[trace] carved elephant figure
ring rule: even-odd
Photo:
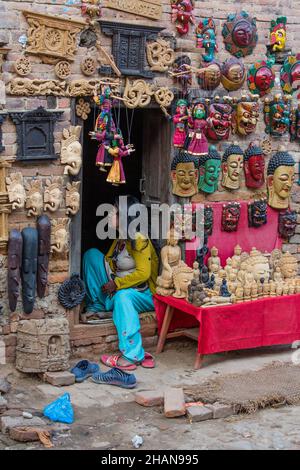
[[[69,174],[73,176],[78,175],[81,169],[82,163],[82,146],[79,140],[81,131],[81,126],[71,126],[70,129],[63,129],[63,139],[61,145],[61,163],[65,165],[64,174]]]
[[[46,185],[44,193],[44,211],[56,212],[61,206],[63,201],[63,195],[62,191],[63,183],[63,177],[53,177],[51,180],[49,179],[46,180]]]

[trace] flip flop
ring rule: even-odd
[[[117,368],[121,370],[128,371],[136,370],[137,368],[136,364],[129,364],[125,366],[119,365],[118,362],[121,357],[121,355],[102,355],[100,358],[101,362],[105,365],[112,368]]]
[[[145,352],[144,360],[143,361],[142,360],[140,365],[145,368],[154,368],[156,364],[155,363],[155,358],[149,353]]]

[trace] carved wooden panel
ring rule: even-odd
[[[16,125],[18,149],[17,152],[17,160],[27,161],[36,160],[43,160],[56,159],[57,157],[54,150],[54,132],[55,120],[56,122],[64,111],[58,111],[52,112],[45,110],[42,106],[37,109],[30,112],[10,113],[10,117]]]
[[[161,19],[162,13],[162,0],[106,0],[104,4],[105,7],[118,10],[153,19]]]
[[[120,23],[101,20],[100,21],[101,28],[103,33],[109,36],[112,36],[112,52],[117,66],[123,75],[129,75],[147,77],[153,77],[153,72],[145,69],[146,65],[146,43],[147,39],[154,40],[159,32],[165,28],[159,27],[155,27],[133,24]]]
[[[6,117],[6,114],[0,114],[0,152],[4,151],[5,149],[5,148],[2,142],[2,136],[3,138],[2,131],[2,125]]]
[[[43,61],[48,59],[46,58],[52,58],[52,62],[54,63],[61,59],[65,59],[70,61],[74,60],[77,48],[76,35],[87,25],[84,21],[68,19],[43,14],[29,11],[22,11],[27,20],[29,27],[27,34],[28,40],[26,50],[28,53],[40,55]]]
[[[0,254],[6,254],[8,239],[8,216],[11,211],[11,206],[9,203],[8,195],[6,187],[6,170],[11,166],[8,162],[0,162]]]

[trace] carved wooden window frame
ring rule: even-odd
[[[6,186],[6,170],[12,165],[6,161],[0,161],[0,254],[7,254],[8,236],[8,217],[11,212],[11,204],[9,204],[9,200],[7,191]]]

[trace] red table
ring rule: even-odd
[[[172,297],[154,296],[154,302],[158,324],[159,338],[157,349],[157,354],[162,351],[167,338],[183,335],[195,338],[195,329],[189,332],[188,328],[199,326],[198,337],[198,349],[196,359],[195,368],[201,367],[203,356],[214,353],[252,348],[275,345],[289,344],[300,339],[300,294],[285,296],[271,297],[229,305],[205,308],[193,306],[184,300]]]

